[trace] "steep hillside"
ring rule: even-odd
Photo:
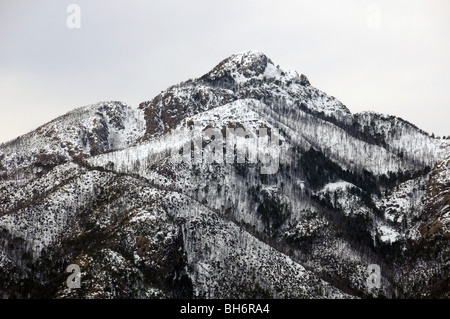
[[[411,298],[448,297],[449,283],[450,141],[433,137],[401,118],[368,112],[353,114],[338,100],[313,87],[305,75],[278,67],[261,52],[247,51],[227,58],[202,77],[175,85],[133,110],[120,102],[101,103],[76,110],[0,147],[0,292],[4,297],[161,298],[333,298],[370,297]],[[80,265],[82,273],[81,289],[66,288],[66,266],[74,263]],[[381,267],[381,287],[369,289],[367,266],[375,263]]]

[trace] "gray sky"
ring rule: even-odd
[[[209,0],[120,1],[54,0],[29,1],[19,0],[1,0],[0,6],[0,143],[23,134],[77,107],[105,100],[120,100],[136,108],[140,102],[150,99],[170,85],[204,74],[229,55],[237,52],[254,49],[264,52],[275,64],[307,75],[312,85],[339,99],[354,113],[368,110],[400,116],[427,131],[440,135],[450,135],[449,121],[450,115],[450,1],[442,0],[377,1],[351,0],[278,1],[244,0],[213,1]],[[81,29],[67,28],[67,6],[73,2],[81,7]]]

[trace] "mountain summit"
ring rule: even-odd
[[[299,75],[296,71],[286,70],[275,66],[272,61],[259,51],[248,51],[241,53],[235,54],[224,60],[209,72],[198,79],[190,80],[171,87],[157,96],[153,100],[141,103],[139,108],[144,110],[147,126],[146,138],[154,134],[160,134],[171,129],[185,117],[241,99],[256,99],[262,101],[267,105],[277,107],[304,108],[311,112],[339,117],[350,114],[349,110],[338,100],[311,86],[305,75]]]
[[[260,51],[246,51],[238,54],[234,54],[221,62],[215,68],[205,75],[206,78],[212,81],[220,79],[230,75],[235,81],[246,81],[242,78],[249,79],[264,74],[267,68],[271,69],[274,63]]]
[[[133,109],[121,102],[103,102],[77,109],[44,125],[36,130],[0,146],[0,296],[26,298],[373,298],[449,298],[450,180],[450,141],[433,137],[399,117],[366,112],[353,114],[340,101],[312,86],[305,75],[280,68],[261,52],[248,51],[230,56],[203,76],[174,85]],[[69,265],[80,267],[80,289],[73,289],[67,283]],[[277,170],[262,175],[266,157],[277,164]],[[214,153],[215,161],[208,161],[206,155]]]
[[[289,81],[300,79],[301,85],[311,85],[305,75],[299,76],[297,72],[293,71],[280,69],[279,67],[275,67],[274,63],[265,55],[259,51],[254,50],[252,51],[247,51],[235,54],[224,60],[220,63],[212,70],[202,77],[205,81],[209,81],[213,83],[222,82],[226,79],[234,81],[234,83],[241,84],[255,78],[262,79],[260,78],[279,80],[285,77]]]

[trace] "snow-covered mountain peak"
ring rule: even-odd
[[[151,100],[143,102],[139,105],[140,109],[144,110],[147,128],[145,140],[155,134],[162,134],[175,127],[179,121],[187,117],[231,102],[240,99],[256,99],[261,101],[265,104],[276,108],[282,105],[290,108],[298,108],[302,107],[315,114],[320,113],[338,118],[346,115],[350,115],[350,111],[338,100],[311,86],[306,76],[295,71],[283,69],[273,63],[266,55],[259,51],[247,51],[234,54],[221,62],[209,72],[197,79],[192,79],[170,87]]]
[[[266,68],[269,63],[273,65],[273,62],[269,59],[262,52],[256,51],[248,51],[240,53],[234,54],[229,57],[221,62],[212,70],[207,74],[211,78],[217,78],[222,77],[226,75],[230,75],[236,80],[249,78],[257,76],[264,73]]]
[[[231,55],[203,77],[174,85],[134,109],[120,102],[104,102],[77,109],[42,126],[36,130],[0,146],[0,297],[99,298],[269,298],[423,297],[448,297],[448,263],[450,231],[450,139],[435,138],[399,117],[366,112],[353,114],[337,99],[310,85],[306,76],[280,68],[258,50]],[[61,280],[64,270],[69,264],[79,264],[83,274],[81,289],[70,290]],[[367,265],[380,265],[380,289],[367,288]],[[270,174],[262,172],[265,158],[270,160]]]
[[[290,80],[300,79],[299,74],[295,71],[282,69],[278,66],[275,66],[271,59],[261,52],[256,50],[251,50],[234,54],[225,59],[221,62],[209,72],[202,77],[202,79],[211,81],[230,80],[238,84],[243,84],[254,78],[261,79],[267,79],[269,78],[277,80],[284,78],[289,81]],[[303,83],[309,84],[306,76],[302,75]]]

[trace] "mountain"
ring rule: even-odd
[[[248,51],[230,56],[202,77],[175,85],[134,109],[120,102],[105,102],[77,109],[27,134],[0,146],[0,294],[5,298],[293,298],[449,298],[450,184],[450,140],[433,137],[401,118],[369,112],[353,114],[340,101],[312,86],[305,75],[278,67],[260,51]],[[70,289],[66,283],[69,264],[78,264],[81,270],[81,289]],[[369,265],[379,265],[380,286],[367,285]]]

